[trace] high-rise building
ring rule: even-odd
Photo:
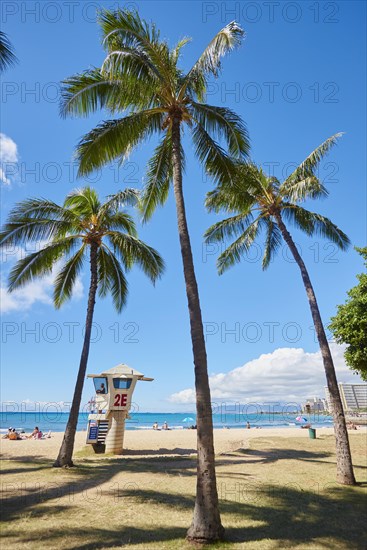
[[[321,399],[317,397],[313,397],[306,400],[305,404],[302,407],[302,411],[309,414],[311,413],[322,412],[326,411],[327,408],[325,399]]]
[[[338,383],[343,408],[345,412],[350,411],[357,411],[361,409],[367,409],[367,384],[350,384]],[[328,411],[331,411],[330,398],[329,392],[327,387],[325,387],[325,391]]]

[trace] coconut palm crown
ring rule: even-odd
[[[190,40],[184,37],[171,49],[153,24],[148,24],[135,12],[121,10],[114,12],[104,10],[100,17],[104,47],[107,55],[101,67],[83,72],[64,81],[61,111],[63,116],[73,115],[86,116],[102,107],[112,114],[124,112],[125,117],[104,121],[81,139],[76,152],[79,163],[79,175],[85,175],[116,159],[122,162],[134,148],[155,133],[162,136],[148,167],[143,205],[144,218],[149,219],[158,204],[163,204],[167,197],[172,173],[172,125],[174,118],[190,128],[196,155],[216,182],[228,179],[233,168],[231,157],[244,158],[249,150],[249,142],[245,125],[236,113],[224,106],[216,107],[204,103],[208,78],[219,74],[221,67],[221,58],[241,43],[243,30],[234,22],[230,23],[215,36],[194,65],[186,74],[179,68],[180,52]],[[225,142],[228,152],[215,139]]]
[[[163,261],[157,252],[137,238],[135,224],[132,218],[121,206],[136,204],[138,195],[135,190],[127,189],[109,198],[105,203],[101,203],[95,190],[88,187],[70,193],[62,206],[46,199],[31,198],[18,203],[11,212],[0,234],[0,246],[5,246],[10,243],[21,246],[30,241],[41,243],[40,249],[27,255],[16,263],[9,275],[9,291],[11,292],[25,285],[35,278],[50,274],[55,267],[60,267],[55,277],[53,298],[55,307],[60,308],[64,302],[71,298],[77,278],[81,273],[91,249],[95,248],[98,273],[97,287],[101,298],[111,293],[116,310],[120,312],[126,302],[128,286],[124,271],[129,270],[136,262],[148,276],[154,282],[163,272]]]
[[[217,267],[220,274],[236,263],[241,261],[251,246],[263,231],[265,242],[262,264],[263,270],[267,268],[282,243],[282,236],[278,221],[282,218],[310,236],[316,235],[327,238],[338,246],[341,250],[345,250],[350,244],[348,237],[331,221],[322,215],[303,208],[300,204],[309,199],[325,198],[329,193],[316,174],[320,161],[342,134],[338,133],[327,139],[300,164],[285,181],[281,182],[275,177],[266,175],[261,168],[252,163],[239,164],[233,185],[220,186],[207,194],[206,205],[209,211],[225,211],[235,214],[211,226],[205,233],[205,241],[221,241],[234,238],[234,240],[218,258]]]

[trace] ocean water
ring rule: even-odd
[[[272,413],[257,413],[242,414],[228,413],[213,413],[213,422],[215,430],[225,428],[236,429],[245,427],[248,421],[252,428],[270,428],[293,427],[302,425],[295,419],[300,413]],[[0,432],[6,432],[9,427],[26,432],[32,431],[35,426],[39,427],[41,431],[61,432],[65,430],[68,417],[68,412],[13,412],[1,411]],[[160,428],[165,421],[171,429],[183,429],[196,423],[196,415],[190,412],[184,413],[130,413],[131,417],[126,423],[126,430],[151,429],[153,424],[157,421]],[[314,414],[304,416],[313,427],[332,426],[332,418],[326,415]],[[77,430],[82,431],[87,429],[88,413],[84,412],[79,414]]]

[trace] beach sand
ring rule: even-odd
[[[178,456],[194,454],[196,450],[196,430],[182,430],[159,431],[149,430],[126,430],[125,435],[123,456],[129,457],[134,456]],[[309,438],[308,429],[295,428],[245,429],[214,429],[215,451],[217,455],[237,450],[242,448],[251,447],[251,440],[255,438],[271,438],[276,437],[287,438]],[[13,441],[4,439],[0,440],[0,447],[3,458],[20,457],[44,457],[50,459],[56,458],[57,453],[61,444],[63,433],[53,432],[51,439],[39,440],[23,440]],[[85,444],[86,431],[76,433],[74,455],[86,448],[92,449]],[[334,434],[332,427],[317,428],[317,437]],[[363,427],[350,433],[367,433],[367,428]],[[97,458],[102,456],[91,454]]]

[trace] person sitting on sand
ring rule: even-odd
[[[165,421],[162,427],[163,430],[169,430],[170,428],[168,426],[167,421]]]
[[[155,422],[153,425],[153,430],[158,430],[158,422]]]
[[[247,429],[250,429],[251,427],[249,422],[247,420]]]
[[[26,437],[29,439],[33,438],[34,439],[38,439],[42,437],[42,433],[39,429],[37,425],[29,436]]]
[[[13,429],[9,432],[8,437],[9,440],[19,440],[23,439],[19,433],[13,428]]]

